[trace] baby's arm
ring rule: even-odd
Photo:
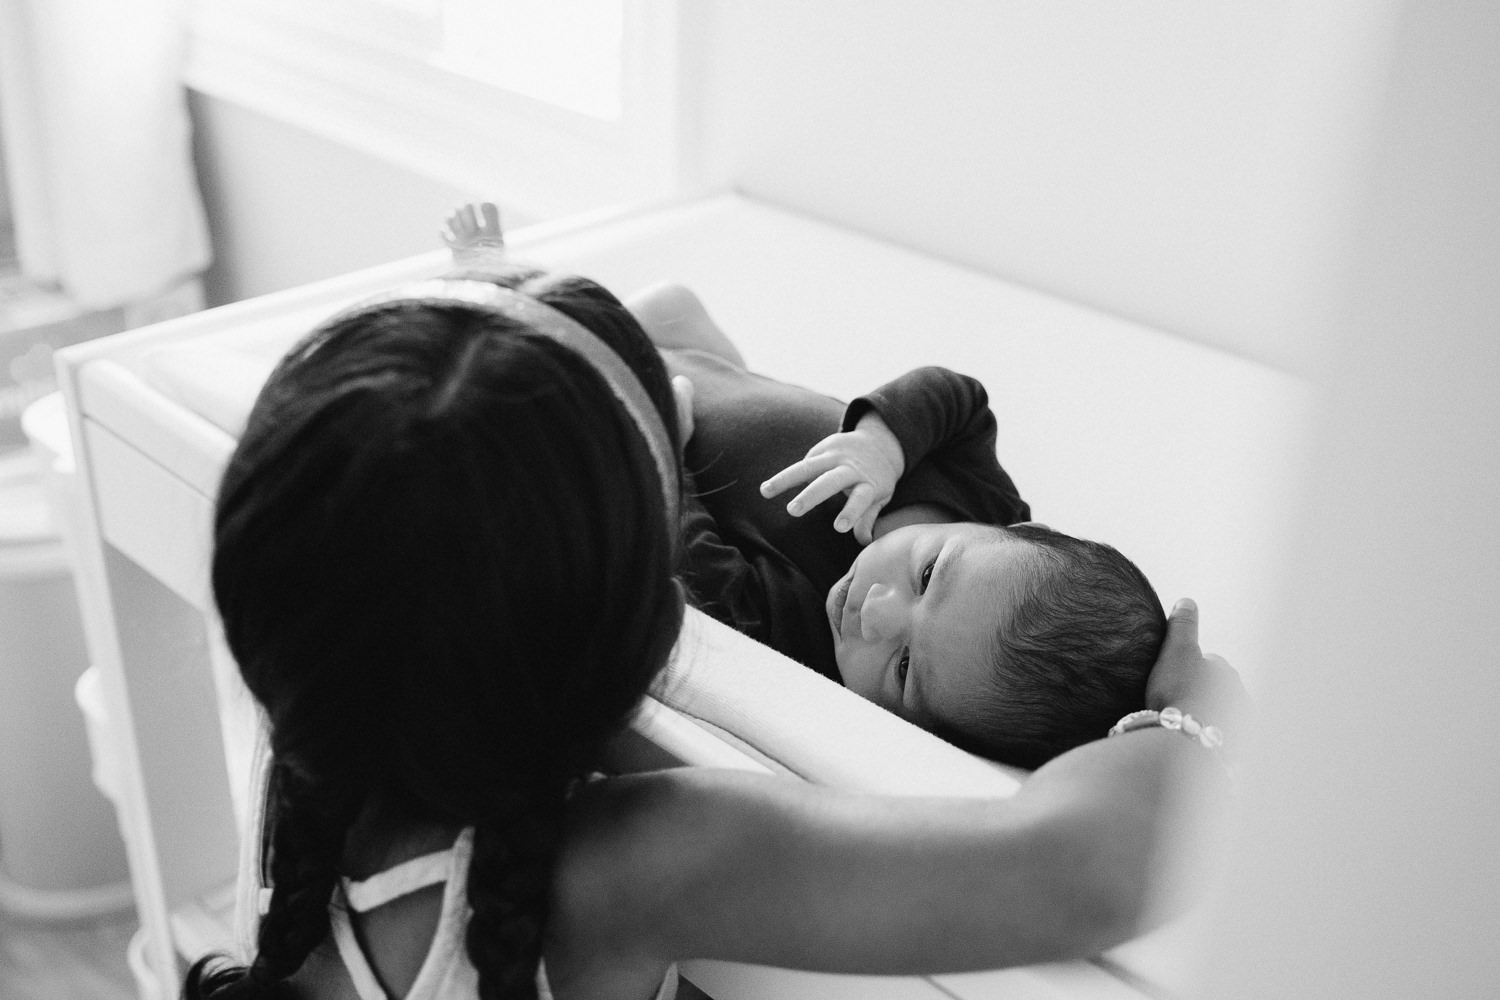
[[[931,366],[910,371],[851,403],[844,417],[844,427],[872,412],[882,414],[907,453],[907,469],[873,531],[877,537],[904,524],[956,520],[1003,525],[1029,520],[1032,512],[997,457],[997,424],[984,386],[976,379],[941,367]]]
[[[627,298],[624,303],[659,349],[697,349],[713,354],[741,368],[745,367],[744,359],[732,342],[713,320],[696,294],[682,285],[666,282],[647,287]]]
[[[835,531],[851,531],[862,544],[870,543],[876,520],[893,495],[906,464],[902,445],[878,413],[870,410],[852,428],[832,435],[815,444],[804,459],[779,472],[760,486],[762,495],[770,500],[798,484],[809,483],[786,507],[791,516],[799,516],[840,492],[848,492],[848,500],[834,523]]]
[[[922,367],[906,374],[853,401],[846,410],[841,431],[816,444],[806,459],[775,475],[762,490],[769,498],[800,482],[814,481],[787,509],[794,517],[842,489],[850,492],[851,506],[835,528],[846,531],[851,523],[863,544],[903,524],[963,520],[1005,525],[1029,519],[1031,513],[995,456],[996,424],[983,386],[975,379],[938,367]],[[884,442],[879,447],[898,458],[893,470],[869,459],[830,463],[830,456],[852,451],[865,454],[874,446],[871,437]]]

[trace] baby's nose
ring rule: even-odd
[[[900,624],[900,601],[894,589],[887,584],[878,583],[871,586],[860,608],[861,633],[867,641],[882,641],[890,639],[898,632]]]

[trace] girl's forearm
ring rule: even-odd
[[[1213,809],[1218,795],[1212,763],[1195,759],[1195,748],[1179,735],[1164,732],[1135,734],[1071,751],[1040,770],[1009,800],[904,799],[841,794],[785,780],[698,772],[683,778],[692,804],[680,818],[696,840],[692,852],[675,854],[681,881],[664,916],[662,947],[677,956],[694,955],[826,971],[903,974],[962,971],[1088,956],[1131,937],[1163,919],[1162,898],[1177,898],[1178,875],[1162,862],[1172,854],[1173,814],[1184,809],[1180,794],[1192,794],[1192,810]]]

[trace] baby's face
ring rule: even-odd
[[[864,549],[843,578],[831,589],[826,603],[840,675],[848,689],[927,729],[935,721],[964,718],[963,706],[990,696],[991,651],[999,624],[1011,614],[1021,591],[1019,585],[1034,566],[1028,545],[1000,529],[971,523],[916,524],[890,532]]]

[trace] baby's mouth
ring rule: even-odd
[[[831,592],[828,610],[828,616],[830,624],[836,639],[842,637],[842,626],[844,614],[853,575],[851,571]]]

